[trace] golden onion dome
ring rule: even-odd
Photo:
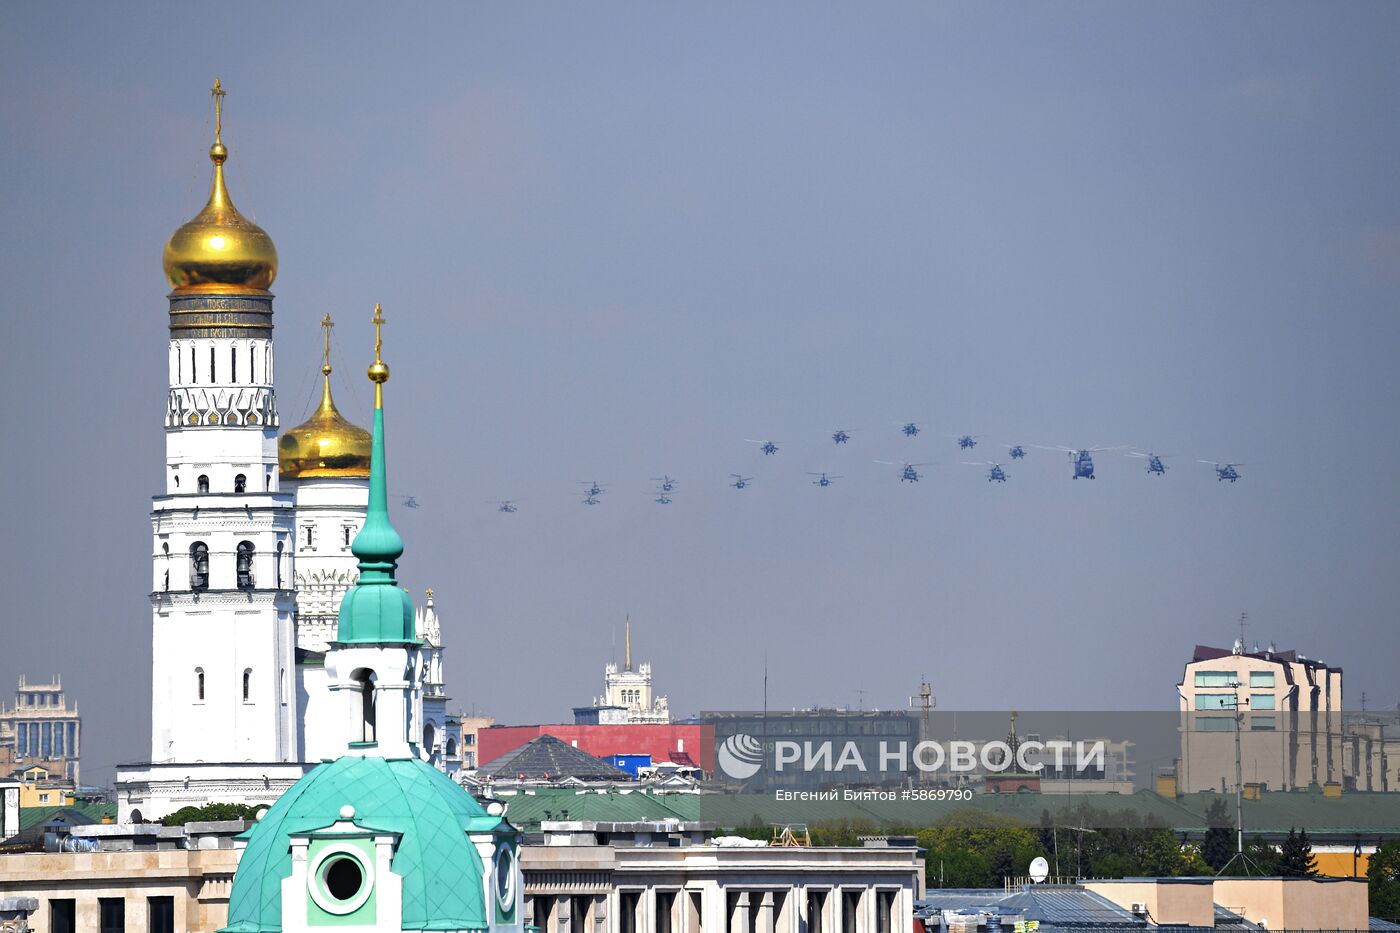
[[[232,203],[225,185],[223,167],[229,153],[221,140],[221,101],[224,93],[217,81],[213,90],[216,106],[216,140],[209,150],[214,172],[208,203],[194,218],[177,229],[165,246],[163,260],[165,275],[174,289],[192,292],[217,293],[268,289],[276,276],[278,259],[274,243],[264,230],[241,214]]]
[[[278,452],[280,476],[284,479],[326,478],[365,478],[369,477],[372,441],[370,433],[346,420],[338,411],[332,399],[328,365],[323,367],[323,389],[321,401],[317,409],[308,420],[284,433],[280,439]]]

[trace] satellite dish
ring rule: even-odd
[[[1048,876],[1049,872],[1049,865],[1047,861],[1044,857],[1037,857],[1031,863],[1029,867],[1029,873],[1033,882],[1038,883],[1044,882]]]

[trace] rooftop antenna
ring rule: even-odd
[[[1233,715],[1235,728],[1235,783],[1237,838],[1237,852],[1216,873],[1217,877],[1222,875],[1234,861],[1239,860],[1244,868],[1247,875],[1257,873],[1263,875],[1262,870],[1244,853],[1243,838],[1242,778],[1241,749],[1241,732],[1243,716],[1239,701],[1239,691],[1242,684],[1237,680],[1232,680],[1227,686],[1233,691],[1234,697]],[[1244,614],[1241,619],[1242,632],[1244,623]]]

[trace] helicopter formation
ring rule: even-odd
[[[1071,480],[1096,479],[1095,455],[1117,452],[1142,462],[1149,476],[1162,477],[1169,471],[1166,462],[1172,456],[1123,446],[1070,447],[1062,445],[1003,444],[1011,461],[1022,461],[1030,457],[1027,448],[1065,454],[1070,462]],[[874,459],[874,463],[895,468],[899,483],[919,483],[924,476],[920,470],[937,465],[938,461],[919,461]],[[655,488],[645,493],[659,506],[674,503],[678,480],[665,473],[651,478]],[[959,461],[963,465],[983,468],[987,483],[1005,484],[1011,478],[1003,463],[993,460]],[[1218,482],[1236,483],[1243,477],[1238,468],[1244,463],[1200,459],[1196,462],[1213,467]],[[577,483],[582,489],[581,503],[586,506],[596,506],[602,503],[607,486],[594,479]],[[845,475],[823,471],[805,471],[812,485],[823,489],[831,487]],[[971,451],[979,445],[980,435],[963,433],[946,435],[955,442],[957,451]],[[780,450],[780,442],[772,439],[743,438],[746,443],[756,444],[763,457],[776,456]],[[755,476],[731,471],[726,484],[737,491],[744,490],[754,483]],[[914,420],[894,423],[903,437],[914,438],[928,430]],[[836,446],[849,446],[856,429],[840,428],[829,435]],[[493,500],[499,513],[518,512],[517,499]],[[416,506],[416,500],[405,504]]]

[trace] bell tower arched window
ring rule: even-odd
[[[207,544],[203,542],[194,542],[190,548],[190,589],[199,591],[208,589],[209,571],[209,552]]]
[[[209,475],[202,474],[197,477],[197,491],[201,494],[208,494],[210,490]]]
[[[282,564],[284,548],[284,541],[278,540],[276,548],[275,579],[275,588],[280,590],[282,587]]]
[[[236,560],[236,570],[237,586],[241,589],[250,589],[254,587],[253,572],[254,545],[248,541],[242,541],[237,545]]]
[[[358,684],[361,696],[360,709],[360,741],[368,743],[376,742],[376,716],[374,672],[367,669],[358,669],[352,673],[351,679]]]
[[[241,473],[235,475],[234,480],[234,493],[246,493],[246,475]]]

